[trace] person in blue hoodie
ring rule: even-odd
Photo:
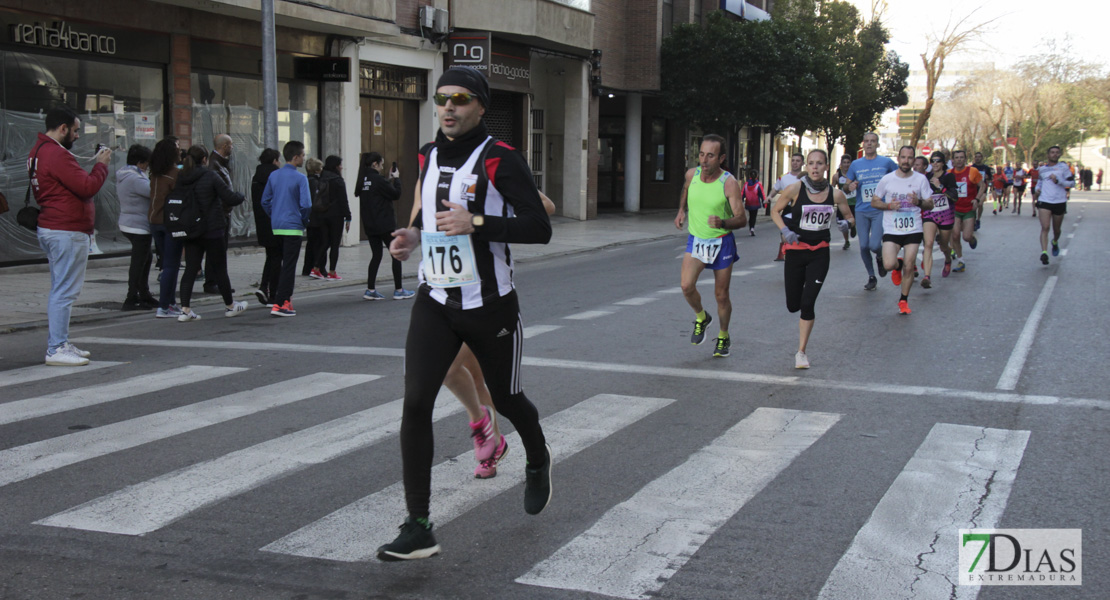
[[[136,144],[130,147],[127,154],[127,165],[117,172],[117,193],[120,205],[118,224],[121,232],[131,243],[131,252],[127,294],[121,310],[152,310],[158,306],[158,302],[152,295],[148,283],[152,257],[152,236],[149,215],[151,203],[150,182],[147,172],[152,154],[149,148]]]
[[[307,177],[298,171],[305,161],[304,144],[297,141],[289,141],[283,148],[283,154],[286,164],[269,175],[264,191],[261,204],[264,211],[270,216],[272,232],[282,243],[282,259],[276,296],[270,299],[273,303],[271,316],[291,317],[296,315],[291,300],[302,238],[311,212],[311,199]]]

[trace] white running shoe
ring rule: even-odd
[[[800,351],[795,354],[795,369],[808,369],[810,366],[807,355]]]
[[[45,357],[45,364],[48,366],[83,366],[89,364],[89,359],[78,355],[70,351],[67,345],[63,345],[57,349],[52,353],[47,353]]]
[[[91,352],[80,349],[71,343],[70,342],[66,342],[63,347],[67,348],[71,353],[75,354],[80,357],[85,358],[91,358]]]
[[[239,315],[247,309],[247,302],[243,301],[236,301],[232,303],[231,307],[225,309],[225,317],[233,317]]]
[[[187,322],[193,320],[200,320],[201,316],[194,311],[190,309],[183,309],[181,315],[176,319],[180,322]]]

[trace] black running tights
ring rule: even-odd
[[[830,260],[829,248],[825,247],[815,250],[789,250],[785,252],[784,276],[787,308],[792,313],[800,311],[802,320],[815,320],[814,306],[829,268]]]
[[[414,302],[406,344],[405,359],[405,392],[400,438],[407,510],[412,517],[428,519],[432,462],[434,452],[432,415],[434,403],[449,367],[456,357],[463,342],[467,343],[477,357],[498,414],[508,419],[520,435],[529,464],[538,465],[546,461],[545,440],[537,409],[522,391],[520,369],[523,334],[516,293],[512,292],[482,307],[465,310],[447,307],[431,298],[426,287],[422,287]]]
[[[368,266],[367,285],[367,289],[372,289],[376,290],[376,281],[378,272],[383,256],[383,245],[387,253],[393,236],[390,234],[376,235],[368,235],[368,240],[372,253],[372,258]],[[402,288],[402,263],[391,256],[392,268],[395,289],[398,290]]]

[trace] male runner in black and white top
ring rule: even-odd
[[[379,548],[379,560],[423,559],[439,552],[428,518],[433,451],[432,408],[446,374],[464,341],[477,357],[497,411],[514,425],[526,453],[525,511],[537,515],[551,499],[551,454],[540,425],[538,410],[523,393],[520,371],[523,331],[513,279],[513,263],[508,243],[548,243],[552,229],[527,163],[513,148],[490,137],[482,118],[489,104],[489,84],[480,72],[470,67],[451,67],[440,77],[434,98],[440,129],[436,141],[420,149],[421,173],[415,192],[420,208],[411,228],[395,230],[389,252],[399,260],[405,260],[421,245],[420,288],[412,311],[405,352],[405,396],[400,436],[408,516],[396,540]]]

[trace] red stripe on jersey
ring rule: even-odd
[[[489,184],[492,186],[496,187],[495,180],[495,173],[499,165],[501,158],[497,157],[495,158],[488,158],[485,162]]]
[[[418,152],[419,171],[423,171],[425,166],[426,158],[424,154]]]

